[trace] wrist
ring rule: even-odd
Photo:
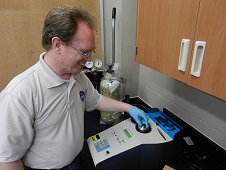
[[[125,110],[129,113],[132,109],[133,110],[135,106],[131,105],[128,105],[127,110]]]

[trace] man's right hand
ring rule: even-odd
[[[132,107],[132,108],[128,110],[128,112],[133,118],[139,126],[145,125],[145,127],[148,127],[148,117],[146,113],[144,111],[140,109],[135,106]]]

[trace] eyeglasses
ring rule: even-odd
[[[83,58],[86,58],[90,56],[95,53],[95,50],[91,50],[85,53],[82,51],[76,48],[72,43],[68,42],[69,45],[73,48],[80,54],[81,54]]]

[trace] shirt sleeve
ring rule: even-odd
[[[86,101],[85,99],[86,103],[85,110],[87,111],[91,111],[96,109],[100,103],[101,99],[102,99],[102,95],[96,90],[91,82],[87,76],[83,73],[82,76],[85,82],[86,86],[86,95],[85,93],[86,97]]]
[[[29,114],[28,110],[20,100],[14,96],[8,93],[1,93],[0,96],[0,110],[1,108],[0,115],[0,162],[10,162],[18,160],[22,158],[32,142],[34,134],[33,125],[34,121],[30,114]]]

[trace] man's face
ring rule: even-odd
[[[94,31],[87,26],[87,25],[82,22],[78,23],[78,29],[76,33],[73,37],[71,42],[62,50],[62,63],[64,68],[66,72],[71,73],[77,73],[81,72],[82,69],[87,61],[90,61],[93,54],[93,50],[95,49],[95,38]],[[87,55],[82,55],[85,54]]]

